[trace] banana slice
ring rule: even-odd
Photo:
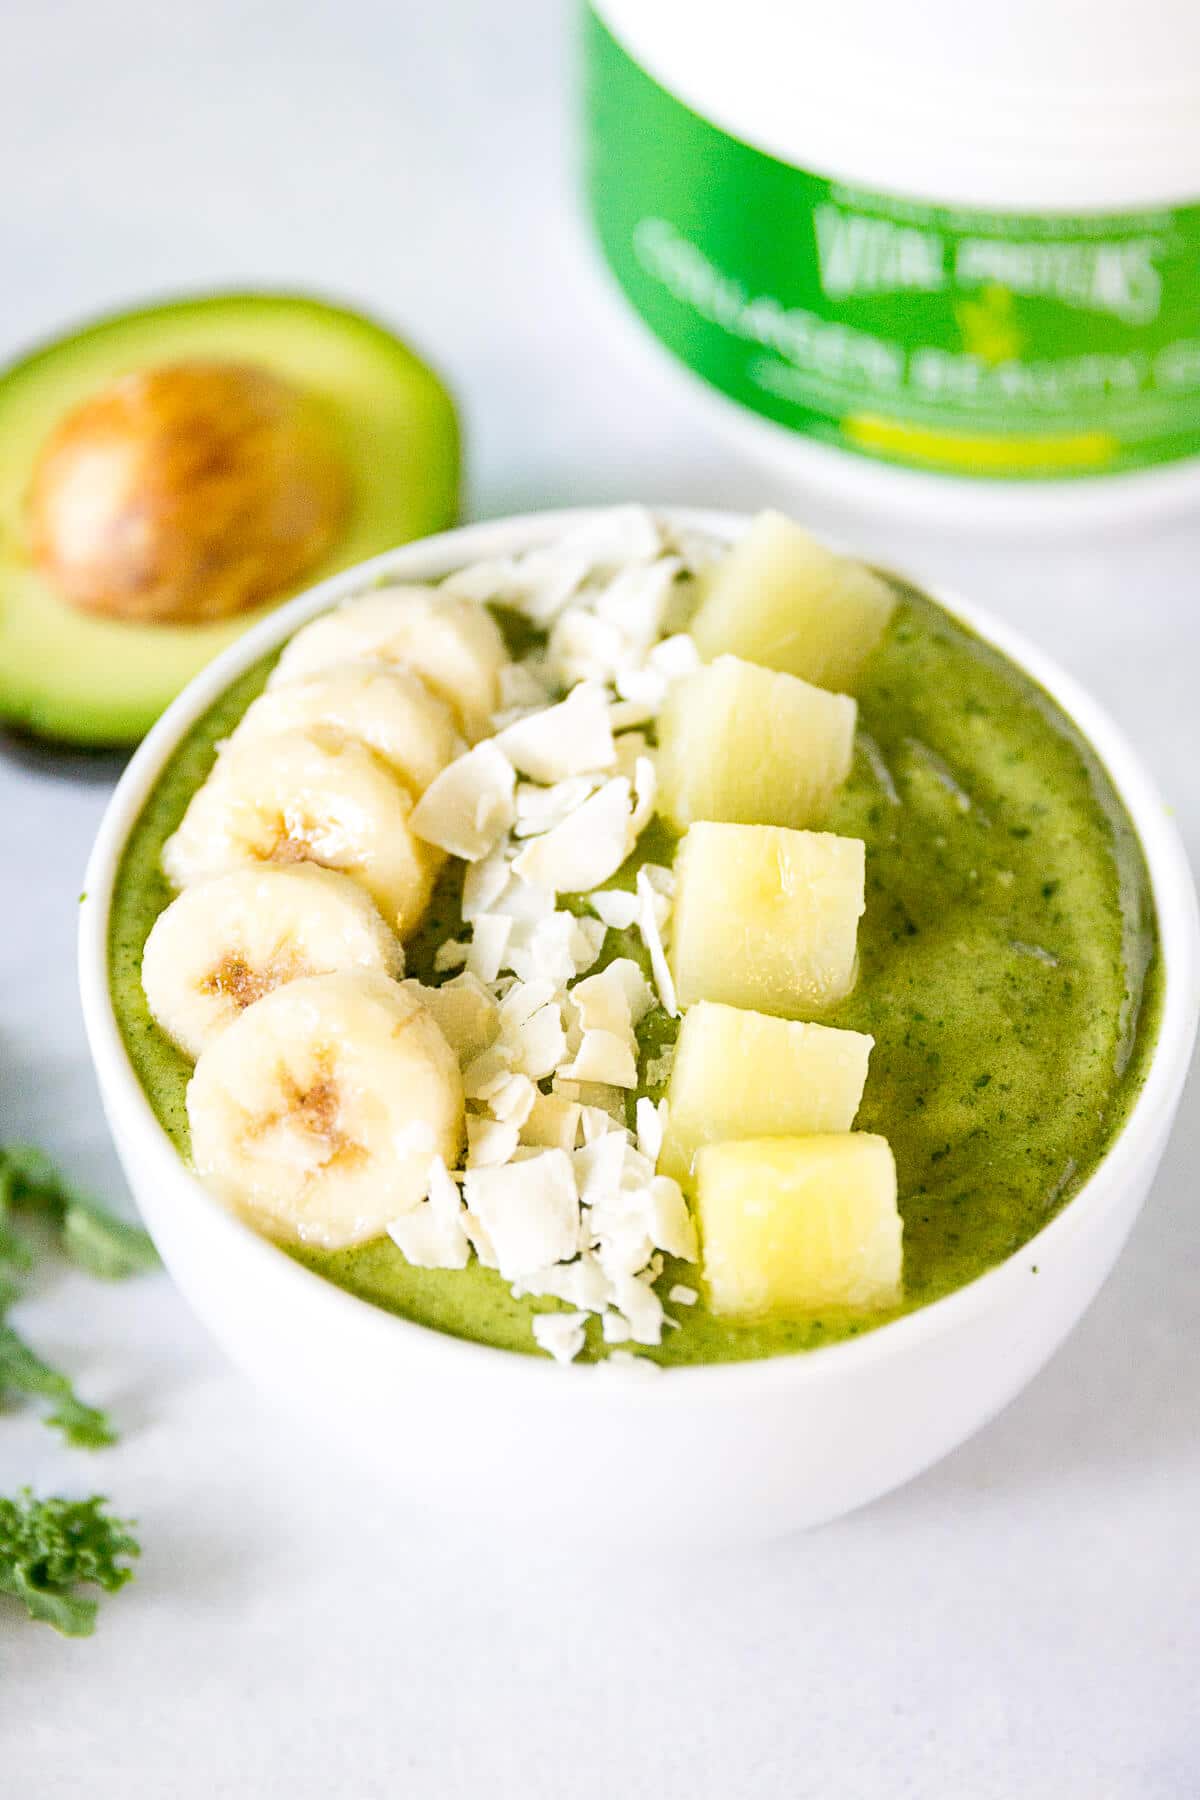
[[[369,659],[410,668],[424,679],[432,691],[454,708],[464,732],[473,742],[485,734],[499,702],[499,671],[509,660],[502,636],[484,605],[425,586],[395,586],[378,589],[321,617],[302,629],[286,646],[271,677],[271,688],[340,661]]]
[[[416,999],[379,972],[327,974],[289,982],[254,1005],[203,1050],[186,1094],[195,1170],[247,1221],[275,1240],[338,1249],[371,1240],[425,1197],[431,1160],[436,1156],[455,1167],[463,1133],[464,1103],[457,1061],[432,1017]]]
[[[375,901],[386,919],[402,936],[419,922],[428,902],[439,860],[408,828],[413,799],[369,749],[353,740],[326,739],[316,727],[227,745],[208,780],[194,795],[178,829],[162,848],[162,868],[173,885],[182,889],[208,877],[257,864],[311,862],[349,874]]]
[[[359,740],[385,761],[415,798],[419,798],[439,773],[465,749],[449,705],[432,693],[423,680],[410,669],[370,661],[335,665],[270,689],[251,703],[232,737],[238,743],[317,724],[328,739],[336,736]]]
[[[159,915],[147,939],[142,961],[142,981],[150,1011],[163,1032],[192,1060],[250,1005],[287,981],[329,972],[371,968],[396,978],[403,973],[403,951],[369,896],[347,876],[308,863],[285,867],[240,870],[189,886]]]

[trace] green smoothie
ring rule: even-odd
[[[1117,1133],[1141,1084],[1158,1024],[1161,978],[1153,903],[1141,850],[1104,770],[1075,727],[1034,683],[925,597],[901,588],[901,604],[859,690],[860,729],[853,771],[826,827],[867,843],[867,909],[859,931],[861,972],[855,992],[823,1021],[872,1033],[876,1041],[857,1129],[886,1135],[896,1155],[904,1230],[904,1304],[888,1312],[742,1325],[673,1305],[680,1327],[640,1354],[665,1364],[739,1360],[813,1348],[866,1331],[966,1284],[1019,1249],[1070,1199]],[[211,767],[216,748],[266,682],[272,658],[245,674],[195,726],[165,767],[130,838],[118,875],[111,922],[110,965],[115,1008],[131,1060],[158,1118],[185,1160],[189,1154],[185,1091],[191,1067],[162,1036],[148,1013],[139,977],[143,941],[172,894],[159,869],[160,850]],[[302,1263],[356,1295],[425,1325],[514,1351],[536,1353],[529,1320],[558,1302],[515,1298],[498,1275],[474,1262],[462,1272],[412,1268],[388,1238],[346,1252],[291,1251]],[[435,945],[459,932],[458,867],[445,876],[426,924],[407,948],[408,972],[432,983]],[[677,1025],[658,1008],[639,1027],[644,1092],[659,1097],[658,1065]],[[658,823],[641,837],[639,860],[671,861],[672,840]],[[644,961],[640,939],[610,930],[601,963],[623,954]],[[677,1263],[658,1285],[701,1284],[697,1268]],[[598,1320],[589,1321],[587,1356],[603,1355]],[[633,863],[617,879],[632,886]]]

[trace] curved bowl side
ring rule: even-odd
[[[674,1370],[572,1367],[463,1342],[382,1312],[311,1274],[228,1215],[185,1167],[152,1113],[123,1048],[108,988],[107,918],[120,852],[153,783],[181,736],[233,679],[314,615],[381,578],[434,579],[467,559],[505,555],[598,515],[572,511],[466,528],[390,552],[299,597],[237,643],[185,690],[142,744],[114,794],[93,849],[80,916],[80,979],[87,1032],[113,1137],[147,1225],[185,1297],[235,1361],[288,1408],[407,1498],[451,1512],[480,1504],[535,1529],[646,1543],[718,1542],[768,1534],[832,1518],[911,1478],[977,1430],[1021,1389],[1077,1322],[1108,1273],[1146,1196],[1171,1131],[1200,1012],[1200,917],[1185,855],[1162,801],[1120,732],[1073,680],[1005,625],[950,595],[934,596],[1031,674],[1077,722],[1105,764],[1142,840],[1158,909],[1167,988],[1158,1042],[1141,1096],[1103,1163],[1062,1212],[1018,1254],[965,1288],[865,1337],[799,1356]],[[733,540],[749,521],[738,516],[665,508],[671,520]]]

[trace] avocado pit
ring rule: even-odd
[[[351,498],[348,474],[313,401],[294,385],[267,370],[236,362],[194,360],[152,367],[122,376],[73,408],[50,433],[36,460],[27,503],[28,547],[37,570],[64,600],[81,611],[127,621],[190,624],[232,617],[279,594],[297,581],[332,546],[348,517]]]

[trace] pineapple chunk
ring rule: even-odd
[[[740,1319],[806,1314],[828,1306],[867,1308],[890,1306],[900,1299],[902,1222],[898,1210],[895,1162],[886,1139],[867,1133],[728,1142],[702,1148],[696,1159],[696,1211],[702,1240],[703,1270],[712,1312]]]
[[[658,1168],[682,1182],[688,1182],[696,1152],[705,1144],[733,1139],[849,1132],[861,1100],[873,1038],[857,1032],[794,1021],[702,1001],[687,1012],[677,1041],[668,1090],[667,1127]]]
[[[821,819],[851,769],[857,707],[848,696],[831,694],[792,675],[723,655],[709,666],[673,684],[660,715],[658,729],[659,810],[681,830],[697,819],[806,827]]]
[[[770,511],[759,514],[747,533],[715,569],[689,630],[706,661],[727,651],[774,669],[787,671],[826,689],[849,691],[884,633],[896,601],[887,583],[860,564],[833,552],[788,518]]]
[[[857,925],[865,906],[865,847],[861,840],[770,826],[703,822],[690,826],[677,853],[671,960],[679,1002],[685,1006],[704,999],[793,1018],[821,1012],[848,994],[855,981]]]

